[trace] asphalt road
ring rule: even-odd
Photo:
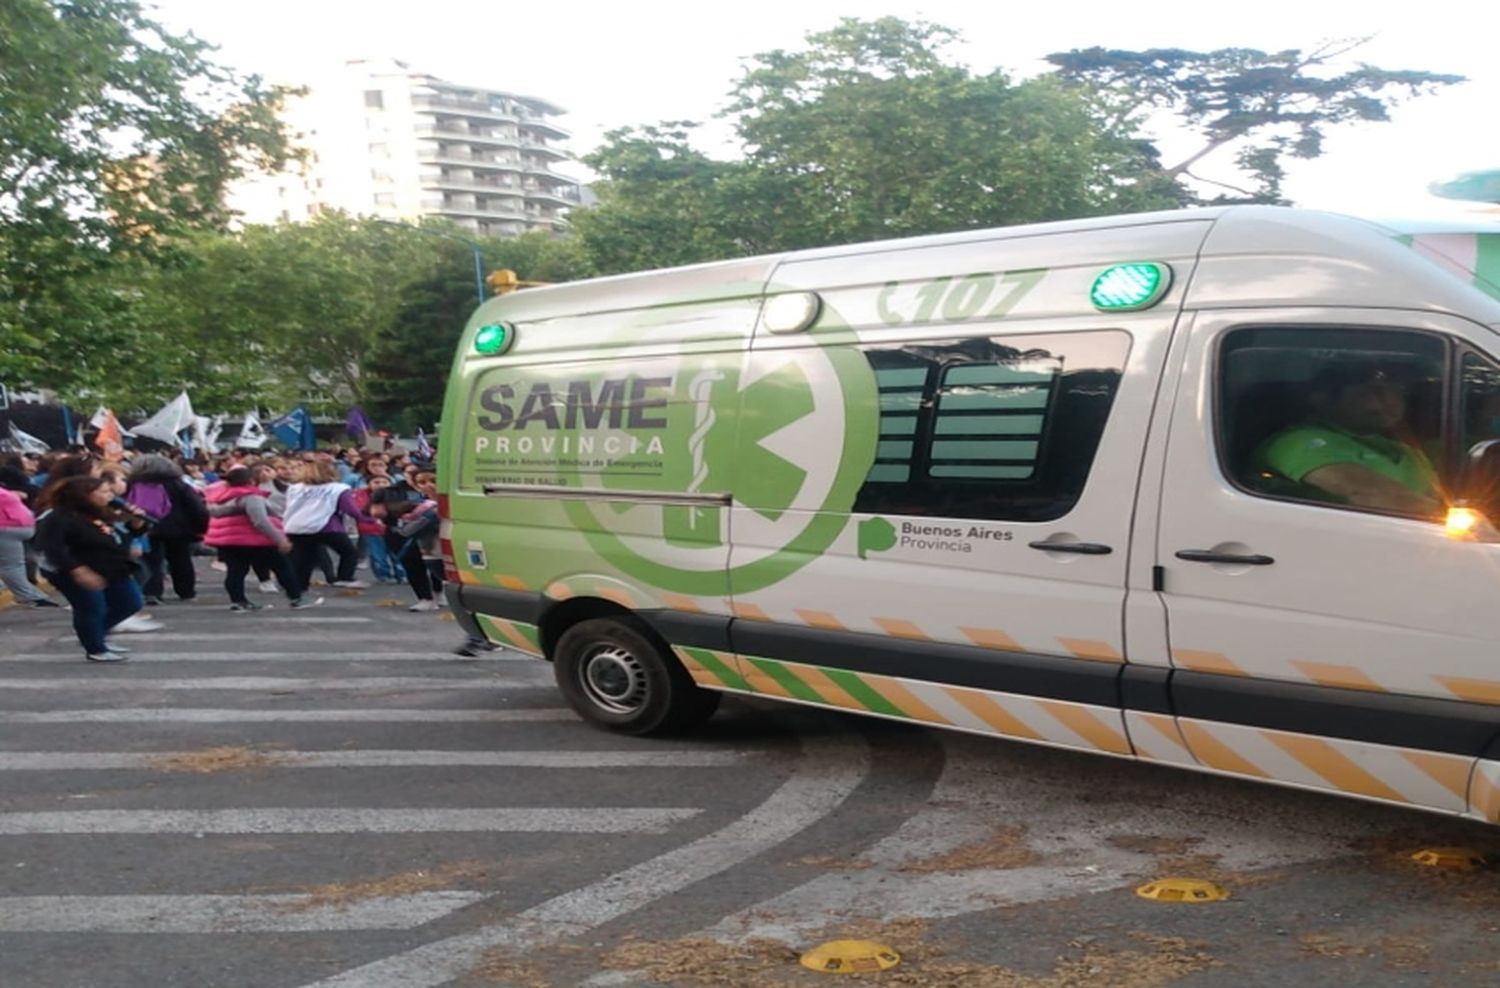
[[[814,985],[829,979],[796,966],[797,952],[827,938],[874,937],[902,953],[901,965],[869,981],[942,986],[1387,985],[1500,984],[1500,872],[1421,869],[1406,857],[1423,846],[1463,844],[1500,853],[1500,834],[1474,824],[1313,794],[787,706],[731,699],[697,736],[658,742],[614,737],[583,725],[561,706],[545,663],[503,650],[472,661],[448,654],[459,633],[443,615],[406,613],[406,595],[390,588],[333,597],[319,610],[229,614],[207,568],[199,601],[157,608],[166,631],[130,637],[133,660],[115,667],[84,663],[62,615],[16,609],[0,612],[0,987],[13,988],[216,986],[517,986]],[[1136,886],[1165,874],[1210,878],[1231,892],[1226,902],[1169,905],[1136,897]]]

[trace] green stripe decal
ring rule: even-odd
[[[511,622],[513,628],[517,631],[540,652],[542,652],[542,647],[540,641],[539,629],[536,625],[519,622]]]
[[[697,648],[678,646],[684,652],[718,678],[729,688],[748,691],[752,691],[750,684],[743,679],[737,672],[721,661],[713,653]]]
[[[1500,299],[1500,235],[1488,234],[1481,234],[1477,236],[1476,262],[1474,275],[1476,287],[1496,299]]]
[[[778,683],[797,699],[829,706],[829,702],[804,682],[778,663],[763,659],[749,658],[747,660]]]
[[[857,675],[848,671],[824,668],[819,668],[832,681],[843,689],[853,698],[874,713],[897,717],[910,718],[909,714],[892,704],[867,684]]]

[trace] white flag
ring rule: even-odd
[[[218,452],[220,448],[220,439],[223,429],[223,424],[226,416],[222,414],[214,415],[206,429],[205,446],[209,452]]]
[[[47,443],[34,436],[19,429],[12,421],[9,425],[9,434],[12,440],[19,448],[21,452],[40,453],[47,453],[50,448]]]
[[[246,411],[239,436],[235,443],[237,448],[258,449],[265,443],[267,438],[256,411]]]
[[[179,444],[178,433],[193,427],[195,417],[188,395],[184,391],[144,422],[134,427],[131,431],[133,435],[143,436],[173,445]]]

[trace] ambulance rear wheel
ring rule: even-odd
[[[644,625],[632,618],[595,618],[577,623],[562,635],[553,653],[554,674],[559,688],[573,709],[588,721],[616,732],[633,735],[669,734],[689,729],[705,721],[718,706],[720,694],[697,687],[682,666]]]

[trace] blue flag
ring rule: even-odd
[[[311,417],[304,404],[299,406],[272,421],[269,426],[270,430],[280,442],[292,450],[304,450],[317,448]]]

